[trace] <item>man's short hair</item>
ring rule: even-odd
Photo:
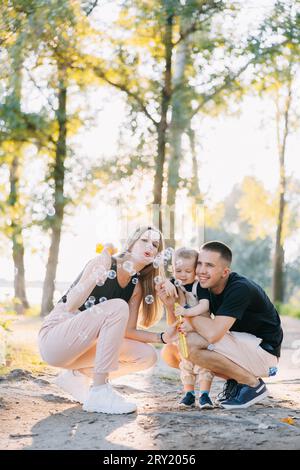
[[[217,241],[211,241],[203,244],[201,247],[202,250],[211,251],[219,253],[222,258],[227,261],[228,264],[230,265],[232,261],[232,252],[230,248],[225,244],[221,242]]]

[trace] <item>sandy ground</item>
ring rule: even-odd
[[[283,318],[285,336],[284,345],[279,374],[267,380],[269,393],[269,398],[262,403],[243,411],[227,411],[219,409],[201,411],[197,408],[186,411],[179,410],[177,405],[180,394],[180,384],[177,372],[163,364],[161,359],[153,370],[128,376],[115,382],[116,388],[138,403],[138,412],[132,415],[114,416],[83,412],[79,404],[72,402],[68,396],[60,391],[52,382],[59,370],[49,367],[43,374],[33,375],[25,370],[16,370],[4,377],[0,378],[0,449],[93,449],[118,450],[141,449],[151,450],[250,449],[300,449],[300,352],[295,349],[297,339],[300,347],[300,321],[290,318]],[[38,320],[22,319],[15,323],[11,341],[18,343],[35,345],[36,335],[39,325]],[[214,382],[212,396],[216,395],[222,388],[223,382],[219,380]],[[293,419],[290,424],[281,420],[289,417]]]

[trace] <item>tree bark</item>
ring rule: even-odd
[[[183,99],[180,87],[184,82],[184,74],[187,58],[188,48],[185,41],[183,41],[179,44],[174,69],[174,74],[173,85],[178,91],[172,95],[172,116],[170,126],[170,156],[168,168],[168,181],[167,204],[170,215],[170,246],[175,247],[175,217],[176,197],[179,181],[179,173],[182,156],[182,137],[186,123],[184,117],[185,113]]]
[[[65,159],[66,159],[67,117],[66,105],[67,99],[67,88],[65,82],[65,71],[63,65],[59,64],[58,67],[59,86],[58,93],[58,104],[57,117],[59,133],[56,148],[56,153],[53,171],[54,186],[55,190],[54,195],[54,207],[55,213],[51,236],[51,242],[49,252],[43,289],[41,309],[41,315],[43,316],[49,313],[53,307],[53,298],[55,286],[55,280],[58,260],[60,240],[63,221],[65,201],[64,197]]]
[[[22,210],[19,206],[19,179],[20,163],[18,154],[21,152],[21,144],[16,144],[15,152],[10,165],[10,193],[8,199],[8,205],[15,209],[11,218],[12,244],[12,251],[14,266],[14,308],[18,314],[23,314],[25,309],[29,308],[29,303],[26,296],[25,279],[24,254],[24,247],[22,229]],[[21,99],[22,77],[22,59],[21,46],[16,48],[13,60],[13,66],[14,72],[11,81],[14,112],[19,115],[21,114]]]
[[[170,104],[172,91],[172,86],[171,82],[172,78],[172,62],[173,44],[172,40],[173,30],[173,14],[170,13],[167,17],[166,22],[166,26],[164,38],[165,54],[165,61],[164,84],[162,89],[161,108],[161,114],[160,121],[158,125],[158,139],[157,148],[156,169],[154,178],[153,197],[154,208],[153,219],[154,223],[157,223],[157,214],[158,218],[159,229],[162,230],[162,215],[161,211],[162,207],[162,198],[164,175],[164,169],[166,154],[167,130],[168,126],[167,115]]]
[[[291,91],[292,80],[290,74],[290,80],[288,84],[288,91],[285,104],[284,119],[284,128],[282,142],[280,138],[280,119],[279,96],[277,96],[276,101],[277,111],[276,116],[277,138],[279,158],[279,170],[280,174],[279,183],[279,207],[277,219],[277,224],[275,246],[273,265],[272,290],[272,297],[274,302],[284,302],[284,265],[285,261],[284,256],[284,246],[283,227],[286,203],[285,199],[286,193],[286,177],[285,164],[286,144],[289,133],[289,112],[291,104],[292,89]]]
[[[12,217],[11,223],[13,251],[14,271],[14,308],[18,314],[23,314],[25,309],[29,308],[29,303],[27,299],[25,287],[24,249],[21,219],[19,214],[17,214]],[[10,192],[8,202],[9,206],[15,207],[19,199],[18,189],[19,183],[19,158],[14,155],[10,168]]]

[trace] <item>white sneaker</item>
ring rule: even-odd
[[[67,370],[63,372],[55,379],[54,384],[61,388],[63,390],[71,395],[75,401],[82,403],[85,401],[89,393],[91,379],[86,376],[78,371],[74,370]]]
[[[88,396],[86,400],[83,405],[83,411],[111,414],[122,414],[133,413],[137,408],[135,403],[129,402],[120,394],[114,390],[110,384],[106,384],[96,388],[91,388]]]

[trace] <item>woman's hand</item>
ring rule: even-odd
[[[163,335],[163,339],[167,344],[176,341],[177,337],[177,322],[175,322],[167,328]]]
[[[104,250],[103,250],[101,254],[92,259],[89,266],[89,270],[91,274],[93,281],[97,284],[101,282],[105,282],[107,275],[107,271],[110,269],[111,265],[111,256],[108,251]]]
[[[186,336],[187,333],[194,331],[194,329],[190,322],[187,318],[183,318],[181,322],[178,325],[178,332],[182,333]]]
[[[164,280],[166,281],[162,283],[162,287],[163,287],[165,292],[168,298],[169,296],[177,298],[178,296],[176,288],[169,280]]]
[[[168,307],[173,307],[175,302],[175,297],[173,296],[167,296],[167,294],[163,284],[157,284],[155,287],[155,289],[161,301]]]

